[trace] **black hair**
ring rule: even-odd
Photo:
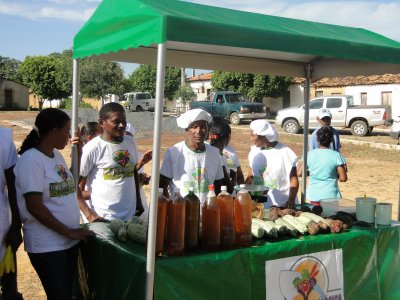
[[[211,124],[209,132],[210,140],[210,144],[213,145],[222,141],[224,141],[228,140],[231,134],[231,128],[229,124],[225,119],[218,117],[216,117]]]
[[[99,114],[100,119],[104,120],[108,118],[109,117],[109,113],[114,112],[123,112],[125,115],[125,111],[123,107],[123,106],[118,103],[114,102],[109,102],[101,107]]]
[[[65,126],[67,122],[71,120],[67,113],[59,109],[55,108],[46,108],[39,113],[36,118],[35,123],[36,128],[32,130],[25,139],[19,149],[18,154],[22,155],[26,151],[38,145],[40,139],[48,134],[52,129],[57,128],[59,129]]]
[[[87,122],[86,124],[82,126],[81,131],[81,136],[84,140],[87,136],[95,136],[99,130],[100,128],[98,122]]]
[[[317,139],[320,145],[329,148],[329,147],[333,140],[333,131],[331,126],[325,125],[318,130],[317,135]]]

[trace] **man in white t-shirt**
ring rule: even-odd
[[[264,185],[269,187],[268,196],[269,200],[266,205],[286,206],[293,207],[297,198],[296,196],[299,188],[296,165],[297,161],[297,156],[291,149],[278,141],[278,132],[265,120],[254,120],[250,125],[251,133],[251,139],[254,144],[251,148],[248,158],[251,172],[245,182],[257,185]]]
[[[80,172],[81,178],[79,184],[80,189],[83,190],[87,181],[90,182],[89,187],[91,195],[91,201],[89,206],[85,201],[80,203],[81,210],[89,222],[105,220],[111,220],[117,218],[127,221],[131,219],[135,214],[141,214],[143,210],[138,187],[138,170],[146,163],[151,160],[152,152],[150,151],[145,152],[139,161],[138,152],[134,139],[130,135],[125,135],[126,121],[126,117],[124,109],[119,103],[112,102],[103,106],[100,111],[100,116],[99,123],[103,130],[102,134],[93,139],[84,146],[81,159]]]
[[[8,128],[0,128],[0,184],[0,263],[3,259],[6,247],[10,244],[14,257],[19,246],[22,242],[21,227],[21,223],[16,198],[15,183],[15,177],[13,172],[13,168],[17,161],[18,157],[12,135],[12,130]],[[3,299],[20,299],[21,297],[19,293],[17,293],[17,279],[16,272],[0,275],[2,289],[0,292],[0,299],[3,295]],[[9,211],[11,211],[11,221],[9,217]]]
[[[205,143],[208,134],[209,124],[212,120],[212,116],[202,109],[193,109],[181,115],[177,120],[178,126],[186,130],[186,140],[178,143],[168,149],[165,154],[160,172],[160,181],[159,186],[164,189],[164,193],[168,198],[171,193],[179,191],[182,197],[189,193],[189,187],[193,187],[195,193],[199,198],[202,204],[206,200],[209,184],[214,184],[217,195],[220,192],[221,180],[224,176],[223,174],[221,157],[217,148]]]

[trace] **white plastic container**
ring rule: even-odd
[[[369,223],[374,223],[375,221],[375,208],[377,199],[376,198],[366,197],[357,197],[356,200],[356,216],[357,220],[362,221]]]
[[[391,223],[392,208],[392,204],[390,203],[377,203],[376,206],[376,224],[381,225],[390,225]]]

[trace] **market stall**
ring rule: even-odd
[[[160,257],[156,259],[154,299],[283,299],[283,295],[277,298],[276,292],[284,291],[285,287],[290,291],[290,282],[284,282],[284,274],[291,269],[282,266],[284,270],[273,268],[273,273],[269,273],[265,264],[286,258],[290,261],[288,266],[295,265],[301,255],[301,260],[317,261],[325,267],[320,269],[320,274],[324,272],[325,276],[318,279],[321,290],[331,299],[399,299],[400,269],[392,266],[400,261],[400,226],[394,225],[368,229],[354,227],[349,231],[339,234],[329,234],[280,240],[254,241],[252,247],[216,252],[204,252],[200,251],[180,257]],[[96,232],[97,237],[82,245],[81,274],[81,281],[89,299],[144,299],[146,293],[142,288],[145,282],[146,250],[144,246],[133,242],[120,242],[103,222],[88,225],[90,229]],[[335,268],[340,278],[330,273],[329,266],[331,262],[335,262]],[[270,294],[271,286],[275,286],[274,294]],[[331,261],[335,257],[340,259]],[[335,287],[335,281],[339,281]]]
[[[172,66],[278,75],[305,77],[305,127],[303,156],[306,160],[307,143],[309,87],[312,78],[318,79],[327,76],[349,76],[394,73],[400,73],[400,43],[363,29],[331,25],[232,10],[172,0],[104,0],[74,39],[73,128],[77,128],[77,113],[79,90],[79,60],[88,57],[114,61],[157,64],[156,100],[153,151],[150,216],[146,265],[146,298],[152,299],[153,288],[155,221],[157,216],[156,205],[160,159],[161,122],[164,90],[164,74],[166,65]],[[305,182],[302,189],[302,199],[305,200]]]

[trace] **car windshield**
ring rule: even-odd
[[[227,101],[231,103],[238,102],[250,102],[246,96],[247,95],[241,94],[226,94],[225,97]]]

